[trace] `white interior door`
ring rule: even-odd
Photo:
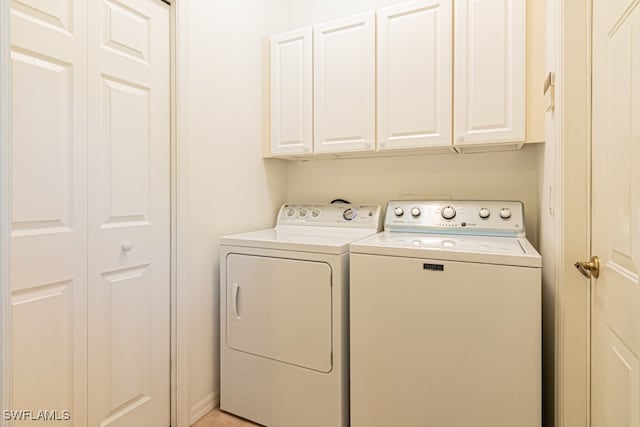
[[[638,1],[624,0],[595,0],[593,12],[593,109],[592,204],[592,253],[600,257],[600,276],[592,282],[592,427],[640,427],[640,279],[640,119],[640,10]]]
[[[10,398],[12,409],[68,410],[71,420],[54,424],[81,427],[86,426],[86,192],[86,3],[81,1],[14,0],[11,5],[12,117],[12,183],[11,266],[12,342],[8,345],[12,352],[13,370]],[[16,425],[41,425],[45,422],[16,422]]]
[[[88,22],[92,30],[89,35],[88,56],[89,191],[88,241],[89,383],[89,426],[158,427],[170,425],[170,270],[170,109],[169,6],[159,0],[129,0],[125,3],[109,0],[89,1]]]

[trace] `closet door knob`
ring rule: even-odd
[[[126,252],[130,251],[133,247],[133,244],[129,241],[124,241],[121,243],[122,251]]]

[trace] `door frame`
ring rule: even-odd
[[[573,265],[576,261],[589,259],[591,250],[591,41],[592,0],[564,0],[555,3],[555,55],[557,88],[556,93],[555,131],[557,163],[555,188],[558,188],[557,247],[555,280],[556,296],[555,319],[555,423],[556,427],[590,426],[590,283],[576,271]]]
[[[11,156],[9,140],[11,133],[10,97],[11,92],[10,39],[9,25],[10,19],[10,2],[4,0],[0,5],[0,95],[0,148],[0,409],[4,410],[10,407],[9,397],[11,357],[8,344],[11,340],[11,330],[10,326],[11,308],[9,301],[10,290],[9,273],[9,267],[10,263],[9,252],[11,214],[10,197],[10,178]],[[0,427],[8,426],[9,422],[0,417]]]
[[[171,264],[171,426],[190,427],[189,364],[189,276],[188,251],[189,245],[188,232],[189,193],[188,176],[188,89],[189,79],[188,56],[188,0],[168,0],[171,6],[171,108]]]
[[[188,2],[184,0],[167,0],[170,6],[171,104],[171,136],[170,140],[171,164],[170,192],[171,196],[171,285],[171,330],[170,334],[171,348],[170,385],[171,426],[189,427],[188,362],[188,286],[178,286],[178,282],[188,284],[187,235],[181,231],[187,229],[186,219],[188,210],[187,160],[187,103],[186,90],[188,81],[187,8]],[[0,410],[10,408],[11,362],[10,344],[11,340],[10,266],[11,198],[11,128],[11,101],[10,22],[10,2],[1,1],[0,6],[0,101]],[[10,423],[0,416],[0,427],[8,427]]]

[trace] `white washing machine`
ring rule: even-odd
[[[335,204],[286,204],[279,210],[276,228],[223,237],[221,241],[221,409],[267,426],[284,427],[330,427],[347,426],[349,422],[348,361],[348,283],[349,243],[377,233],[381,227],[381,210],[379,206]]]
[[[384,232],[351,244],[350,320],[351,386],[351,426],[356,427],[541,427],[541,258],[525,237],[523,205],[519,202],[503,201],[393,201],[388,203]]]

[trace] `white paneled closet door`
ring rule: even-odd
[[[86,113],[87,109],[86,78],[86,3],[82,1],[62,0],[51,1],[31,0],[14,0],[11,5],[12,118],[12,178],[11,276],[12,336],[11,348],[13,363],[10,398],[12,409],[51,410],[70,411],[71,420],[54,423],[61,426],[85,427],[87,423],[86,400],[86,312],[87,266],[86,249]],[[34,421],[14,423],[18,425],[43,425],[48,423]]]
[[[158,0],[129,0],[125,3],[109,0],[91,0],[89,4],[89,20],[88,71],[89,104],[88,115],[89,139],[88,162],[89,168],[88,265],[89,281],[88,301],[89,333],[89,426],[160,427],[170,425],[170,131],[170,105],[169,6]]]

